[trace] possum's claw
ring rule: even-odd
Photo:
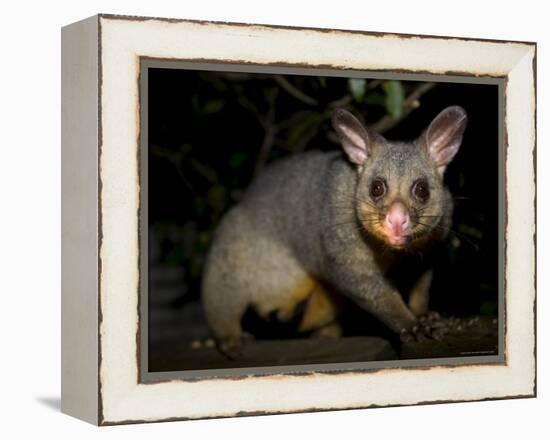
[[[424,342],[428,340],[435,340],[439,341],[442,340],[449,330],[449,323],[442,319],[439,313],[432,311],[418,318],[417,323],[410,330],[404,329],[401,332],[400,337],[403,342]]]

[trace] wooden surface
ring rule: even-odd
[[[428,340],[421,342],[410,342],[402,344],[400,348],[400,359],[419,359],[440,358],[470,356],[477,356],[498,355],[498,328],[496,319],[485,317],[474,317],[467,319],[462,319],[459,324],[453,326],[441,341],[432,340]]]
[[[397,350],[386,340],[378,337],[360,336],[337,339],[323,339],[317,338],[278,340],[257,340],[246,345],[240,358],[231,360],[223,356],[213,345],[211,339],[194,347],[190,345],[168,346],[158,346],[155,350],[151,351],[149,369],[156,372],[167,371],[291,365],[319,364],[345,362],[360,362],[405,359],[425,359],[489,355],[496,355],[498,346],[497,325],[490,320],[482,320],[477,326],[459,330],[451,330],[441,341],[431,340],[416,342],[398,343]]]
[[[231,360],[223,356],[216,348],[203,346],[196,348],[181,346],[174,349],[161,350],[150,354],[150,371],[171,371],[203,369],[212,369],[309,364],[322,364],[338,362],[358,362],[397,359],[397,354],[387,340],[374,337],[347,337],[339,340],[333,339],[300,339],[255,341],[244,346],[241,358]]]
[[[349,336],[338,339],[304,338],[256,340],[245,347],[239,359],[231,360],[222,355],[215,347],[200,302],[196,300],[177,306],[183,283],[183,273],[181,268],[152,266],[150,275],[149,322],[149,371],[156,372],[289,365],[299,365],[346,362],[359,362],[402,359],[441,358],[497,354],[498,328],[496,319],[484,317],[455,320],[446,320],[449,324],[449,331],[441,341],[431,339],[421,342],[401,343],[396,336],[390,341],[384,336],[368,334]]]

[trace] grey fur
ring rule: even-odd
[[[350,298],[396,332],[408,331],[415,326],[416,316],[426,312],[431,273],[418,273],[419,283],[414,289],[415,314],[407,305],[389,277],[391,271],[399,273],[398,263],[404,253],[427,253],[432,243],[445,237],[452,212],[452,199],[442,180],[441,163],[435,164],[424,134],[415,142],[390,142],[362,127],[360,132],[367,150],[364,155],[356,155],[352,163],[341,151],[328,153],[313,151],[289,157],[271,165],[251,184],[240,203],[230,210],[217,229],[203,275],[202,296],[208,322],[223,350],[230,351],[239,345],[245,337],[241,328],[241,319],[247,307],[253,306],[262,317],[292,301],[292,291],[300,280],[309,277],[316,279]],[[389,247],[377,231],[374,218],[382,219],[384,210],[392,200],[402,200],[411,209],[411,220],[428,219],[417,225],[415,239],[403,249]],[[420,176],[427,181],[431,190],[430,202],[419,208],[409,189]],[[342,140],[350,132],[340,130],[344,123],[356,131],[358,121],[347,112],[337,109],[333,122]],[[383,201],[373,202],[368,193],[372,179],[379,176],[387,180],[388,192]],[[455,132],[454,118],[446,112],[462,110],[459,116],[466,116],[462,109],[453,106],[441,113]],[[365,162],[357,165],[357,157],[366,157]],[[427,217],[415,217],[416,209]],[[364,218],[367,210],[371,220]]]

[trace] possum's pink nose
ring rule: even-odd
[[[394,202],[390,207],[387,212],[385,222],[386,220],[386,226],[394,237],[400,237],[403,233],[409,226],[410,222],[410,219],[408,210],[404,204],[400,202]]]

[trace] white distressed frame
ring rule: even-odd
[[[336,31],[109,16],[98,16],[65,28],[63,36],[90,44],[89,38],[96,38],[97,62],[98,100],[95,104],[98,115],[97,138],[93,140],[97,153],[97,200],[85,200],[97,209],[97,264],[90,266],[85,258],[62,262],[67,276],[63,286],[63,303],[72,302],[63,312],[64,329],[63,411],[97,424],[107,424],[330,409],[535,396],[536,390],[535,316],[535,47],[533,43],[505,42]],[[138,219],[139,199],[139,87],[140,57],[160,59],[323,67],[363,70],[420,72],[436,74],[452,73],[505,77],[506,183],[506,251],[505,271],[506,363],[502,365],[439,366],[428,368],[389,369],[360,373],[253,376],[238,380],[220,378],[197,381],[174,380],[157,383],[139,384],[137,345],[139,262]],[[78,283],[70,276],[75,271],[86,273],[95,270],[97,275],[96,310],[90,304],[89,295],[76,292]],[[64,120],[63,154],[79,150],[70,135],[79,129],[68,114]],[[91,313],[97,318],[99,333],[83,329],[81,338],[73,333],[78,330],[77,313]],[[94,64],[74,66],[74,60],[66,53],[67,68],[94,68]],[[63,215],[64,231],[80,219]],[[68,211],[76,204],[76,194],[63,199]],[[78,93],[78,78],[72,86],[67,79],[67,95]],[[97,368],[87,368],[79,377],[78,366],[91,361]],[[96,342],[90,355],[81,346],[82,342]],[[80,244],[94,245],[88,229]],[[63,184],[64,192],[73,184],[70,175]],[[76,161],[73,155],[64,168]]]

